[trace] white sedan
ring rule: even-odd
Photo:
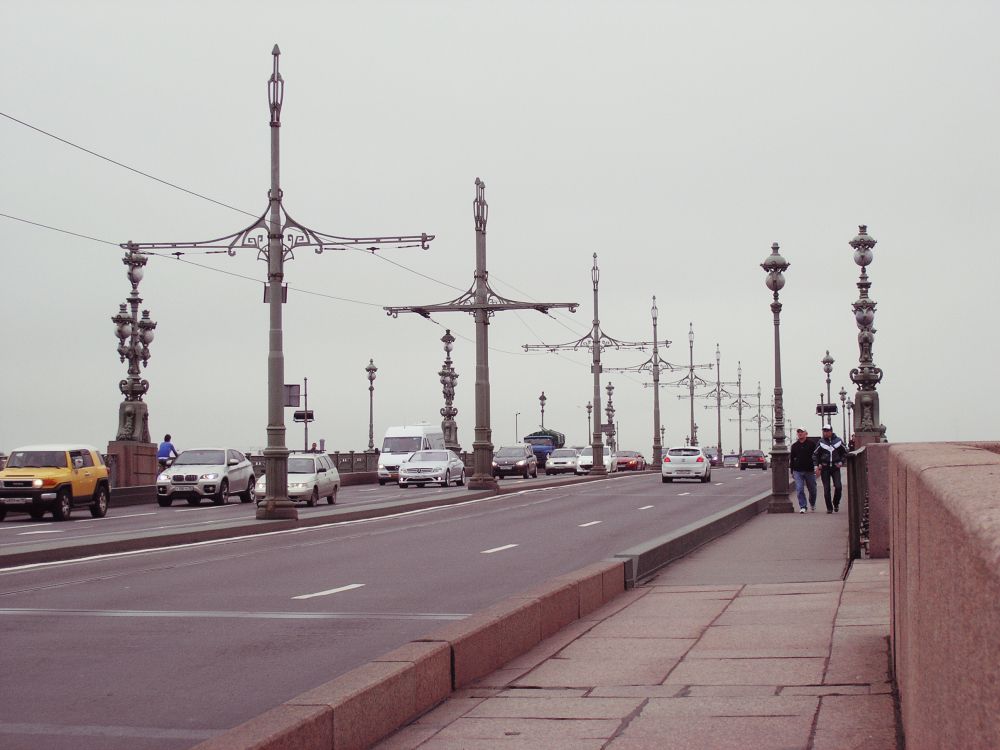
[[[438,483],[444,488],[453,481],[457,487],[465,484],[465,466],[455,453],[449,450],[421,450],[413,453],[399,465],[398,487],[406,487],[412,484],[420,486],[431,483]]]
[[[577,449],[571,448],[560,448],[552,451],[547,458],[544,470],[547,475],[552,475],[560,473],[575,473],[577,470],[577,466],[580,453]]]
[[[341,483],[339,472],[328,455],[321,453],[291,453],[288,458],[287,481],[287,495],[292,502],[304,501],[311,507],[316,505],[320,498],[326,498],[328,504],[335,504]],[[264,498],[266,491],[266,476],[257,481],[257,498]]]
[[[661,482],[668,483],[680,478],[697,479],[704,483],[710,482],[711,476],[711,465],[710,460],[699,446],[681,446],[670,448],[665,452],[661,466]]]

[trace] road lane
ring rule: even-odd
[[[303,528],[287,532],[87,561],[50,564],[17,571],[0,571],[0,663],[8,694],[0,709],[0,746],[12,748],[186,748],[214,732],[229,727],[453,619],[475,611],[548,578],[562,574],[720,510],[766,489],[768,475],[745,479],[734,473],[714,485],[691,485],[685,497],[650,474],[507,495],[388,518]],[[39,711],[38,705],[59,706],[51,716]]]

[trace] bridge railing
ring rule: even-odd
[[[850,560],[868,557],[869,549],[869,487],[868,454],[866,447],[848,453],[846,466],[848,525],[848,547]]]

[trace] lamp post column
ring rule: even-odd
[[[826,350],[826,354],[821,361],[826,377],[826,402],[828,410],[832,404],[831,391],[831,376],[833,365],[835,360],[830,356],[829,350]],[[832,427],[832,419],[829,414],[824,413],[823,418],[823,424],[830,422]]]
[[[654,412],[652,461],[658,466],[662,461],[662,434],[660,422],[659,381],[660,364],[658,350],[658,335],[657,331],[658,311],[656,303],[656,297],[654,296],[651,312],[653,327],[653,342],[652,367]]]
[[[690,422],[690,445],[698,445],[696,429],[694,418],[694,393],[695,387],[693,369],[694,371],[693,358],[693,343],[694,339],[693,328],[693,323],[689,322],[689,376],[688,374],[689,384]]]
[[[743,431],[742,426],[742,413],[743,409],[742,388],[742,375],[741,360],[738,364],[738,378],[737,382],[738,388],[738,399],[737,403],[738,417],[739,439],[738,446],[739,454],[742,454],[743,450],[742,435]]]
[[[774,388],[774,424],[771,471],[772,475],[772,494],[768,512],[793,512],[789,494],[789,449],[785,442],[783,399],[781,376],[780,343],[780,314],[782,306],[779,300],[779,292],[785,284],[783,273],[790,265],[779,253],[779,243],[773,243],[771,247],[772,253],[761,266],[767,273],[765,285],[774,293],[771,308],[774,318],[775,383]]]
[[[515,416],[515,438],[514,442],[516,443],[520,442],[519,432],[518,427],[518,418],[521,412],[516,412],[514,416]]]
[[[716,356],[717,386],[716,390],[717,412],[717,444],[716,449],[719,462],[721,464],[723,457],[721,431],[721,395],[722,391],[721,386],[721,352],[717,341]]]
[[[544,430],[544,414],[545,404],[547,399],[543,390],[539,398],[540,407],[540,411],[541,429]]]
[[[375,366],[372,358],[370,358],[369,365],[365,367],[369,384],[369,400],[370,404],[369,415],[369,431],[368,452],[374,452],[373,425],[373,400],[374,382],[376,378],[377,366]]]
[[[859,299],[852,304],[857,325],[859,329],[858,340],[860,352],[858,368],[851,370],[850,377],[857,387],[854,401],[853,424],[857,447],[877,442],[886,442],[885,434],[886,430],[879,417],[879,396],[876,387],[883,377],[883,371],[874,364],[872,353],[875,330],[873,326],[876,303],[868,294],[871,285],[866,270],[873,260],[873,249],[877,241],[868,234],[866,225],[860,225],[858,235],[849,243],[854,250],[854,262],[862,268],[858,283]]]
[[[594,420],[592,438],[592,455],[593,461],[590,473],[596,475],[603,475],[607,474],[603,459],[603,443],[600,422],[601,403],[600,390],[601,359],[600,328],[598,302],[599,270],[597,264],[597,256],[594,252],[593,257],[592,277],[594,316],[593,322],[592,361],[593,386],[594,392],[592,404],[597,413]]]
[[[587,414],[588,425],[587,426],[587,435],[591,435],[591,416],[593,408],[593,404],[589,400],[585,407]]]
[[[452,451],[457,455],[460,454],[461,449],[457,439],[457,425],[454,419],[459,410],[453,404],[458,373],[454,369],[451,357],[455,338],[447,328],[441,339],[446,355],[442,368],[439,372],[439,381],[442,385],[445,404],[440,410],[445,447]]]
[[[845,388],[843,386],[838,393],[841,403],[842,425],[842,439],[847,446],[848,436],[846,432],[846,410],[845,406],[847,393]]]
[[[612,399],[614,388],[612,383],[608,382],[605,389],[607,393],[607,400],[606,413],[609,432],[608,437],[609,446],[612,452],[616,451],[615,428],[614,420],[615,412]]]

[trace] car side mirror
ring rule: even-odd
[[[316,472],[317,474],[321,474],[326,472],[326,469],[321,467],[319,467]]]
[[[228,466],[235,466],[240,462],[235,459],[230,459],[227,463]]]

